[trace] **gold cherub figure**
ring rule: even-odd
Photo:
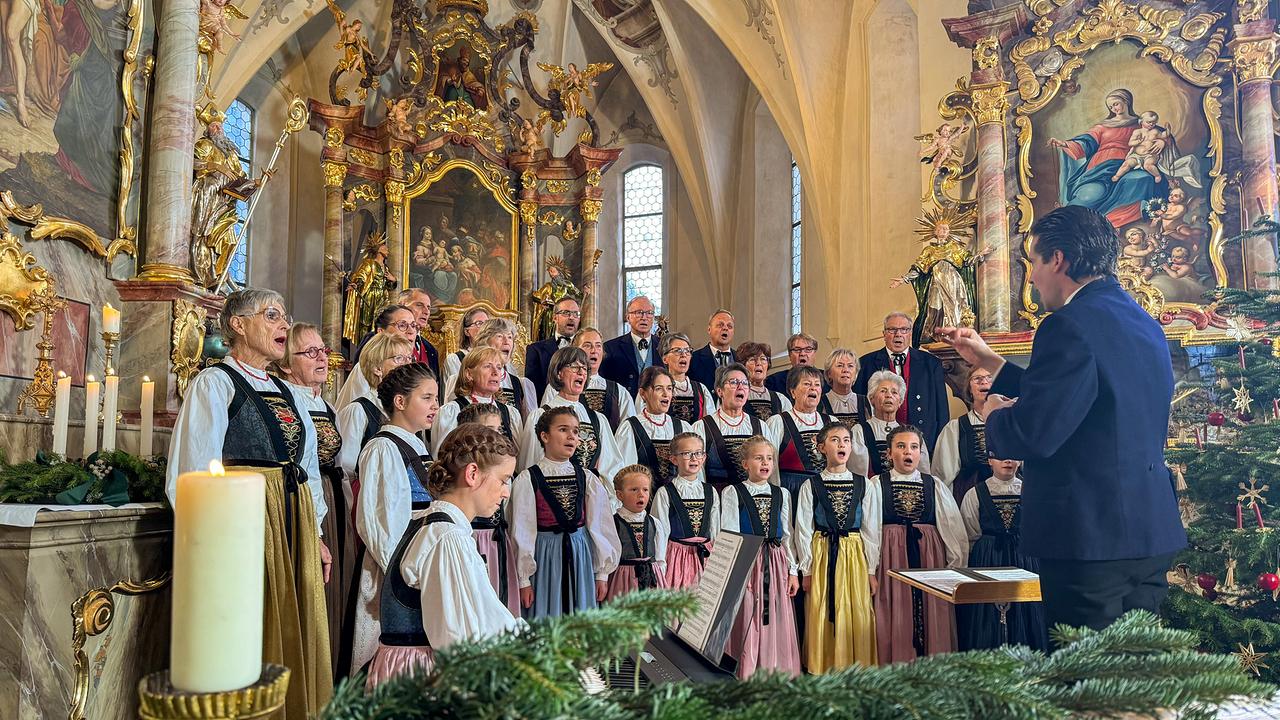
[[[332,0],[325,0],[340,31],[339,39],[333,48],[344,52],[335,68],[335,75],[340,75],[345,72],[351,72],[363,78],[367,71],[363,53],[371,52],[367,39],[362,35],[363,23],[357,18],[348,23],[346,19],[346,13]],[[368,89],[358,85],[356,92],[362,102],[367,98]],[[337,86],[338,99],[345,95],[346,87]]]
[[[557,134],[563,131],[569,117],[585,117],[586,110],[582,99],[593,99],[591,88],[597,85],[595,78],[614,66],[611,62],[590,63],[584,70],[579,70],[576,64],[571,62],[566,67],[538,62],[538,67],[552,76],[548,86],[548,92],[553,90],[558,91],[564,111],[564,120],[553,122],[553,129]],[[538,129],[542,128],[550,117],[549,111],[543,111],[539,116]]]

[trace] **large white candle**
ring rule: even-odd
[[[170,674],[174,688],[187,692],[221,692],[245,687],[259,680],[262,661],[265,554],[265,477],[255,472],[227,472],[215,461],[208,472],[187,472],[177,478],[175,499]]]
[[[118,397],[118,389],[119,377],[115,375],[108,375],[105,379],[103,410],[103,426],[102,447],[103,451],[113,451],[116,447],[116,425]]]
[[[104,332],[116,333],[120,333],[120,311],[116,309],[108,303],[103,307],[102,316],[103,328]]]
[[[56,386],[54,412],[53,437],[52,453],[62,456],[66,455],[71,379],[65,372],[59,371]]]
[[[140,438],[139,455],[144,458],[149,457],[153,454],[153,416],[155,383],[144,375],[141,388],[140,417]]]
[[[95,380],[93,376],[89,375],[86,382],[86,403],[85,408],[84,431],[83,458],[88,458],[97,448],[98,416],[98,408],[101,389],[101,383]]]

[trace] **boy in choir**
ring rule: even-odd
[[[883,510],[875,605],[878,661],[882,663],[909,661],[921,656],[953,651],[956,646],[953,606],[945,601],[888,577],[887,571],[906,568],[964,567],[968,549],[963,521],[950,492],[943,482],[919,470],[924,444],[923,434],[913,426],[905,425],[890,430],[888,437],[890,469],[877,477]]]
[[[753,436],[744,442],[741,449],[747,480],[727,488],[722,499],[722,530],[765,537],[765,541],[749,575],[741,604],[729,638],[727,653],[738,660],[736,675],[742,679],[748,678],[758,670],[773,670],[796,675],[801,671],[793,599],[800,587],[791,542],[791,516],[789,494],[770,482],[775,463],[774,445],[763,436]]]
[[[514,544],[509,537],[510,525],[507,516],[508,512],[505,501],[492,516],[478,516],[472,519],[471,524],[477,548],[488,568],[490,579],[502,602],[517,616],[521,615],[518,588],[516,580],[516,557]],[[502,432],[504,416],[496,403],[476,403],[464,407],[457,417],[457,429],[473,423]]]
[[[671,588],[684,588],[696,586],[701,576],[703,566],[711,551],[713,542],[720,529],[720,509],[719,496],[715,489],[700,477],[706,455],[702,438],[693,432],[685,432],[675,436],[671,441],[670,447],[675,476],[672,482],[659,488],[654,496],[651,511],[660,533],[667,538],[665,585]]]
[[[703,438],[707,452],[705,478],[720,492],[732,484],[746,481],[747,477],[740,455],[740,448],[747,438],[757,435],[765,436],[776,448],[778,439],[757,416],[745,411],[749,384],[746,367],[736,363],[718,368],[715,372],[715,391],[719,399],[719,407],[694,425],[692,431]]]
[[[670,461],[670,451],[669,444],[672,437],[685,431],[688,427],[683,421],[668,414],[672,393],[672,381],[670,373],[664,367],[652,366],[641,372],[639,380],[639,397],[642,403],[639,415],[627,418],[615,434],[615,443],[625,464],[640,464],[648,468],[658,487],[664,486],[673,477],[674,467]]]
[[[715,399],[707,386],[690,376],[690,367],[693,351],[688,337],[680,333],[673,333],[664,335],[658,346],[664,364],[671,374],[673,383],[673,395],[669,413],[687,423],[694,423],[713,411],[716,406]]]
[[[807,672],[818,674],[858,663],[868,667],[877,664],[875,618],[872,597],[876,594],[882,507],[878,484],[846,469],[853,450],[853,437],[845,424],[833,422],[824,426],[818,437],[818,446],[826,465],[819,477],[807,480],[799,493],[794,545],[803,589],[806,595],[804,653]]]
[[[541,446],[540,458],[517,477],[511,492],[511,524],[517,550],[517,571],[522,605],[529,617],[557,616],[595,607],[605,597],[608,577],[618,566],[621,545],[612,519],[611,494],[593,471],[572,460],[579,447],[579,418],[572,407],[563,406],[546,409],[535,421],[536,442]],[[556,353],[570,351],[582,354],[577,348],[563,348]]]
[[[576,449],[575,462],[600,477],[613,477],[624,464],[616,447],[614,435],[602,413],[590,409],[581,401],[589,373],[587,354],[577,346],[558,349],[553,355],[549,367],[549,388],[553,394],[544,401],[543,406],[535,410],[526,421],[524,436],[521,440],[518,467],[528,468],[543,458],[543,448],[538,439],[536,424],[540,415],[553,407],[571,408],[580,422],[577,427],[580,441]]]
[[[635,464],[623,468],[614,479],[615,492],[622,505],[614,515],[614,522],[621,547],[619,566],[611,575],[608,582],[607,599],[614,599],[634,590],[665,587],[665,562],[667,539],[663,530],[647,512],[653,480],[647,467]]]
[[[960,511],[971,546],[968,564],[969,568],[1018,567],[1038,573],[1038,563],[1035,558],[1022,555],[1019,549],[1020,508],[1022,481],[1018,475],[1019,461],[988,459],[990,477],[967,491],[960,505]],[[992,648],[1000,645],[1002,638],[998,609],[990,603],[958,606],[957,611],[961,650]],[[1008,641],[1012,644],[1026,645],[1038,650],[1049,650],[1042,603],[1020,603],[1011,603],[1006,616]]]
[[[515,449],[511,442],[497,431],[474,424],[459,427],[441,447],[436,461],[428,471],[427,488],[434,498],[424,511],[417,512],[390,558],[381,593],[381,633],[367,681],[367,689],[398,675],[414,671],[429,672],[434,662],[434,651],[464,640],[484,638],[519,629],[523,625],[497,597],[484,570],[469,525],[475,518],[494,514],[508,495],[515,464]]]
[[[906,393],[906,382],[897,374],[886,369],[872,374],[868,381],[867,396],[871,412],[858,426],[863,436],[863,443],[868,452],[868,464],[864,471],[856,458],[850,462],[850,469],[856,473],[871,477],[879,476],[890,469],[888,437],[891,431],[899,425],[896,415]],[[916,466],[923,472],[930,472],[930,459],[928,447],[922,447]]]
[[[424,510],[431,499],[428,489],[428,466],[433,461],[419,433],[431,428],[439,408],[436,377],[425,363],[412,363],[392,370],[378,385],[379,399],[389,419],[360,454],[359,467],[362,485],[356,499],[355,523],[357,533],[364,544],[359,581],[355,589],[357,598],[351,609],[355,613],[351,673],[358,672],[373,656],[378,645],[380,597],[382,582],[393,552],[402,539],[415,511]]]
[[[771,347],[767,343],[747,342],[740,345],[736,351],[736,361],[745,367],[749,384],[748,398],[746,404],[747,413],[756,417],[763,421],[790,408],[791,403],[782,393],[766,388],[765,383],[771,363]]]

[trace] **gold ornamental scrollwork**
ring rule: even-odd
[[[1148,6],[1127,3],[1122,0],[1102,0],[1095,6],[1085,11],[1084,16],[1054,37],[1054,43],[1070,54],[1076,55],[1089,51],[1106,42],[1113,42],[1126,38],[1137,39],[1148,45],[1162,43],[1172,31],[1181,25],[1185,12],[1177,9],[1159,9]]]
[[[136,596],[160,590],[170,582],[171,575],[167,572],[157,578],[143,582],[121,581],[108,588],[93,588],[73,602],[71,609],[73,628],[72,646],[74,662],[74,683],[68,720],[87,720],[85,714],[88,703],[93,666],[84,649],[88,637],[97,636],[107,631],[113,621],[115,612],[115,600],[113,595]]]
[[[120,185],[117,198],[116,236],[110,244],[106,252],[107,263],[111,263],[119,252],[136,255],[137,227],[129,222],[128,209],[135,174],[134,125],[141,118],[135,94],[134,77],[139,69],[139,54],[141,46],[144,10],[142,0],[130,0],[126,16],[128,39],[123,56],[124,64],[121,70],[120,83],[124,113],[120,134],[119,167]]]
[[[379,168],[381,164],[379,156],[366,150],[359,148],[348,148],[347,155],[349,159],[366,167],[371,168]]]
[[[600,168],[592,168],[587,171],[585,179],[587,185],[594,187],[600,186],[602,175]]]
[[[1241,83],[1259,80],[1266,80],[1270,82],[1272,67],[1275,62],[1276,50],[1276,43],[1273,37],[1235,40],[1231,45],[1232,57],[1232,67]]]
[[[206,313],[204,308],[186,300],[178,299],[173,301],[171,333],[171,361],[179,398],[184,397],[189,382],[200,370],[205,335],[204,324]]]
[[[395,169],[403,169],[405,162],[405,158],[404,149],[396,147],[389,150],[389,166]]]
[[[530,249],[534,247],[536,236],[537,214],[538,204],[533,201],[522,201],[519,206],[521,221],[526,229],[526,247]]]
[[[584,222],[589,223],[597,223],[602,209],[602,204],[601,200],[585,199],[580,202],[579,208]]]
[[[325,145],[330,148],[338,148],[342,146],[345,139],[345,135],[342,129],[337,127],[327,127],[324,134]]]
[[[404,201],[405,191],[405,186],[404,182],[398,180],[390,179],[384,183],[384,190],[387,204],[391,207],[394,220],[399,221]]]
[[[356,200],[375,201],[382,199],[382,189],[376,185],[369,183],[361,183],[350,188],[349,192],[351,197]]]
[[[1215,23],[1224,17],[1224,13],[1212,12],[1201,12],[1183,24],[1180,30],[1180,36],[1187,41],[1194,42],[1199,40],[1205,36]]]
[[[1009,106],[1006,96],[1007,83],[1000,82],[988,85],[974,86],[970,88],[970,93],[973,112],[978,124],[997,123],[1003,125]]]
[[[471,137],[489,144],[499,153],[505,152],[505,141],[484,112],[459,101],[446,103],[434,95],[428,97],[426,119],[415,123],[415,133],[422,139],[432,132]]]
[[[487,161],[482,162],[482,168],[489,180],[495,185],[501,187],[504,192],[510,197],[515,196],[515,191],[511,184],[511,174],[507,169],[494,163]]]
[[[565,218],[561,215],[550,210],[546,210],[538,219],[538,221],[541,225],[548,226],[562,226],[565,222]]]
[[[1140,266],[1122,260],[1118,268],[1117,277],[1120,284],[1151,317],[1158,319],[1164,308],[1165,300],[1162,292],[1148,281],[1144,279],[1141,274],[1142,270]]]
[[[972,51],[972,58],[975,66],[980,70],[996,68],[1000,65],[999,42],[998,38],[993,36],[979,40],[975,45]]]
[[[1237,0],[1237,16],[1238,22],[1243,23],[1253,22],[1261,19],[1266,11],[1268,3],[1267,0]]]
[[[523,189],[536,190],[538,181],[536,174],[531,169],[527,169],[520,174],[521,186]]]
[[[563,194],[568,192],[572,187],[572,182],[565,180],[553,180],[546,180],[546,189],[548,193],[555,194]]]
[[[333,161],[323,161],[322,166],[325,186],[332,188],[341,188],[344,182],[347,173],[348,165],[345,163]]]
[[[56,395],[53,361],[53,326],[55,313],[66,307],[66,301],[56,296],[51,285],[37,297],[32,307],[43,314],[43,328],[40,340],[37,343],[38,357],[32,380],[19,395],[17,407],[19,413],[24,412],[26,406],[29,402],[41,417],[47,417]]]

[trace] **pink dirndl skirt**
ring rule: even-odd
[[[874,598],[878,661],[882,664],[911,661],[918,656],[913,640],[914,629],[912,586],[888,577],[887,570],[908,568],[907,529],[904,525],[888,524],[883,527],[880,561],[877,573],[879,588]],[[953,651],[957,648],[953,605],[920,590],[923,597],[924,611],[924,646],[926,655]],[[922,536],[919,541],[921,568],[941,568],[946,566],[946,549],[936,528],[931,525],[916,524]]]
[[[432,648],[428,646],[390,646],[379,643],[377,650],[371,663],[366,681],[366,690],[371,690],[381,683],[400,675],[406,674],[420,668],[422,672],[429,672],[434,664],[434,656]]]
[[[702,574],[703,563],[695,547],[672,540],[668,542],[665,576],[666,587],[676,589],[696,587]],[[712,551],[713,541],[707,540],[705,546],[708,552]],[[703,538],[688,538],[689,541],[699,541]]]
[[[491,583],[500,598],[504,597],[504,592],[499,562],[504,563],[506,573],[505,604],[515,617],[521,617],[521,612],[518,583],[516,572],[515,549],[514,538],[507,534],[505,557],[499,558],[503,554],[493,536],[494,531],[490,529],[473,529],[477,550],[485,561]]]
[[[621,565],[609,577],[607,589],[606,600],[612,600],[633,591],[640,589],[635,566]],[[657,588],[666,588],[665,577],[655,569],[653,573]]]
[[[793,600],[788,594],[790,571],[785,550],[781,547],[767,547],[767,551],[754,564],[748,578],[739,612],[730,635],[727,652],[738,661],[736,675],[745,680],[759,670],[784,672],[794,676],[799,674],[801,669]],[[764,624],[763,562],[768,562],[771,574],[769,592],[769,624]]]

